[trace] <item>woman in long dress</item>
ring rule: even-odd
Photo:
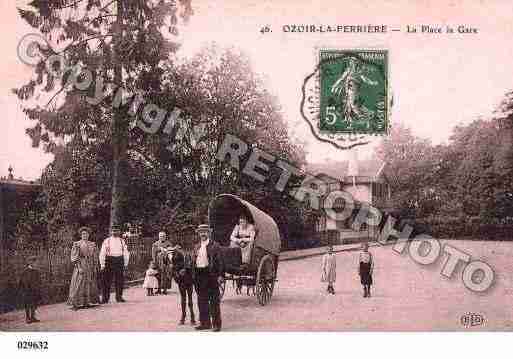
[[[71,305],[73,310],[94,305],[99,304],[98,274],[99,270],[99,258],[97,245],[93,242],[88,240],[90,235],[90,229],[86,227],[82,227],[79,231],[81,239],[73,244],[71,252],[71,260],[74,265],[74,269],[70,285],[68,302],[68,305]]]
[[[158,233],[159,239],[152,246],[152,260],[156,263],[159,273],[157,277],[159,282],[159,287],[156,294],[162,294],[167,295],[167,290],[172,288],[172,272],[171,261],[169,258],[172,252],[173,246],[170,240],[167,239],[167,234],[163,231]]]
[[[251,252],[253,243],[255,236],[255,229],[254,225],[249,222],[249,218],[244,214],[239,217],[239,224],[235,226],[233,230],[230,238],[232,246],[237,246],[241,248],[242,264],[247,266],[250,262],[251,258]]]

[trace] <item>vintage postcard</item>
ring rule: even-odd
[[[0,145],[0,334],[17,335],[16,352],[49,350],[48,332],[181,333],[193,338],[203,333],[313,332],[510,332],[513,328],[513,263],[513,71],[510,64],[513,57],[513,13],[506,1],[370,1],[136,0],[8,0],[0,4],[2,25],[1,95],[4,117]]]

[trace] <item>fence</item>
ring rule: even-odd
[[[42,289],[42,304],[47,304],[65,301],[68,295],[69,285],[73,270],[73,266],[70,259],[71,253],[71,245],[51,248],[42,245],[36,248],[21,248],[13,250],[3,250],[0,254],[0,314],[20,307],[17,298],[17,285],[20,275],[24,269],[27,257],[34,255],[37,259],[37,268],[41,271]],[[130,255],[130,262],[125,274],[125,281],[133,280],[141,278],[146,270],[151,259],[151,249],[155,238],[132,237],[126,240]],[[188,246],[192,241],[192,235],[188,233],[178,233],[172,237]]]

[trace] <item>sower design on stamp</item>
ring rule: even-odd
[[[315,138],[322,142],[328,142],[340,149],[348,149],[352,147],[369,143],[370,136],[388,134],[389,124],[390,100],[388,85],[388,51],[383,49],[365,50],[344,50],[322,49],[319,53],[319,61],[314,71],[305,80],[303,86],[303,96],[301,104],[301,114],[308,123]]]
[[[360,133],[364,134],[385,133],[387,129],[387,52],[383,50],[348,51],[328,50],[320,50],[320,115],[319,128],[321,132],[336,133]]]

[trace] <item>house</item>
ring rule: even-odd
[[[392,210],[388,206],[391,195],[390,186],[384,173],[386,163],[380,161],[375,159],[358,161],[355,157],[348,161],[340,161],[330,160],[323,163],[312,163],[307,166],[307,172],[322,180],[327,186],[328,192],[340,190],[350,193],[354,197],[356,210],[352,213],[356,213],[363,203],[371,205],[385,212]],[[351,226],[352,222],[352,218],[342,221],[338,221],[328,216],[323,210],[316,225],[316,231],[320,237],[330,237],[329,241],[339,243],[347,243],[365,240],[375,237],[375,231],[364,224],[359,231],[355,231]]]

